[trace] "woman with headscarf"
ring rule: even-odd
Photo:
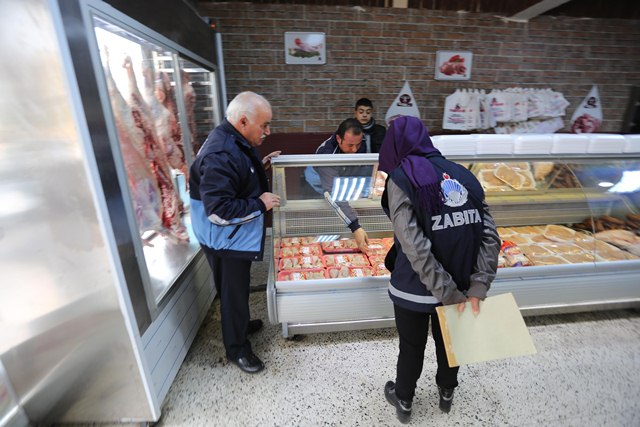
[[[439,406],[442,411],[450,412],[454,388],[458,386],[457,375],[459,367],[449,367],[435,308],[440,305],[458,304],[458,310],[463,311],[468,300],[474,313],[479,313],[479,301],[484,299],[496,273],[500,241],[480,184],[466,168],[445,159],[433,145],[426,128],[419,118],[404,116],[391,121],[379,154],[379,169],[389,174],[381,202],[394,227],[395,258],[390,279],[389,293],[394,305],[395,321],[399,336],[399,350],[396,381],[386,382],[385,397],[395,407],[399,421],[406,423],[410,419],[415,388],[422,371],[428,328],[430,321],[436,349],[437,365],[436,381],[440,397]]]

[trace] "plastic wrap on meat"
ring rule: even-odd
[[[141,130],[144,138],[144,146],[146,158],[150,163],[152,171],[156,178],[161,195],[162,205],[162,224],[169,235],[181,241],[188,241],[188,235],[184,226],[181,222],[180,214],[182,209],[182,205],[172,179],[170,167],[156,133],[149,108],[139,92],[130,57],[126,56],[123,65],[128,72],[130,95],[128,101],[136,127]]]
[[[151,99],[150,103],[158,131],[160,137],[163,143],[165,152],[170,165],[175,169],[179,169],[185,176],[185,180],[188,184],[188,167],[186,163],[184,146],[182,132],[179,124],[177,108],[175,104],[175,94],[170,83],[169,76],[164,72],[155,73],[155,81],[150,82],[152,75],[145,74],[145,86],[150,93],[146,96]]]
[[[160,191],[150,166],[144,155],[144,136],[134,123],[130,108],[116,86],[108,65],[104,68],[117,131],[132,199],[136,220],[140,234],[149,231],[159,231],[162,227],[162,204]]]
[[[190,131],[194,155],[198,152],[201,145],[197,132],[195,117],[196,93],[190,82],[189,74],[180,69],[182,89],[187,117],[188,126]]]

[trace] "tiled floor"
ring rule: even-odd
[[[252,338],[253,349],[266,364],[266,370],[256,375],[245,374],[224,359],[219,320],[219,302],[215,300],[166,398],[158,425],[167,426],[389,426],[400,425],[395,416],[395,411],[384,399],[383,388],[386,381],[394,378],[398,342],[395,329],[386,329],[305,335],[300,341],[286,340],[281,335],[280,325],[268,325],[265,291],[252,292],[250,301],[253,315],[265,320],[265,328]],[[431,340],[428,345],[424,369],[414,400],[412,426],[640,426],[640,312],[635,309],[603,312],[525,318],[539,354],[462,367],[451,414],[444,414],[437,408],[437,390],[434,383],[435,359]]]

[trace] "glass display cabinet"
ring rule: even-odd
[[[449,159],[464,165],[477,176],[482,185],[503,242],[498,273],[489,295],[512,291],[524,315],[636,306],[640,302],[640,215],[640,157],[636,154],[612,155],[597,154],[491,155],[446,155]],[[393,326],[393,308],[387,294],[389,272],[384,269],[383,262],[392,234],[392,225],[381,208],[380,197],[384,188],[384,172],[377,172],[377,154],[350,154],[346,155],[284,155],[273,159],[273,191],[282,196],[283,204],[273,212],[273,254],[267,287],[269,318],[272,323],[281,323],[284,337],[301,333]],[[343,220],[327,197],[343,207],[345,203],[356,212],[360,222],[373,242],[368,255],[359,253]],[[321,187],[314,190],[309,169],[327,168],[347,173],[336,173],[331,191],[324,195]]]
[[[2,2],[0,20],[5,31],[16,36],[0,42],[7,61],[3,88],[8,92],[0,106],[0,122],[4,137],[0,154],[0,182],[3,211],[0,217],[0,266],[6,286],[0,287],[0,425],[55,425],[63,423],[148,422],[159,420],[162,403],[215,296],[212,273],[191,230],[187,185],[188,171],[197,142],[222,119],[221,58],[216,57],[216,34],[187,4],[173,1],[159,2],[150,14],[148,2],[84,0],[32,0],[24,2]]]

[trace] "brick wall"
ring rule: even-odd
[[[255,91],[269,98],[274,110],[273,131],[278,132],[329,132],[335,130],[340,121],[352,115],[354,101],[363,96],[373,99],[377,121],[383,122],[386,111],[402,87],[404,80],[408,80],[424,121],[433,135],[441,132],[444,99],[457,88],[492,89],[514,87],[549,88],[563,93],[571,104],[567,111],[564,132],[568,131],[569,120],[576,107],[595,83],[599,86],[605,120],[600,132],[620,132],[632,85],[640,85],[640,20],[584,19],[541,16],[528,23],[508,22],[490,14],[485,14],[407,9],[237,3],[209,3],[200,5],[201,15],[211,17],[222,35],[227,89],[230,99],[243,89]],[[284,31],[310,31],[326,33],[327,61],[325,65],[287,65],[284,59]],[[469,81],[444,82],[434,80],[435,55],[437,50],[463,50],[473,52],[473,70]]]

